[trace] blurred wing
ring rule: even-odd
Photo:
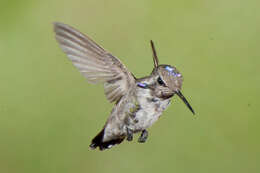
[[[120,61],[120,60],[115,57],[98,45],[93,41],[89,38],[75,29],[67,25],[60,23],[54,23],[54,30],[56,34],[56,39],[59,43],[62,49],[67,55],[74,65],[87,79],[91,83],[104,83],[105,92],[107,99],[111,102],[117,101],[124,95],[128,92],[131,87],[135,86],[135,78]]]

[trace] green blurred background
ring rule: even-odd
[[[145,172],[154,173],[161,172],[230,173],[260,173],[259,97],[260,79],[259,75],[260,55],[260,20],[259,1],[227,0],[154,1],[148,0],[117,1],[95,0],[77,0],[13,1],[1,0],[0,13],[0,80],[0,173],[94,173],[103,172],[112,173]],[[153,65],[149,40],[154,39],[160,62],[174,65],[182,72],[184,79],[183,92],[197,113],[195,118],[180,99],[176,98],[157,123],[149,130],[150,136],[146,144],[141,144],[134,142],[127,142],[103,152],[89,150],[88,146],[91,140],[102,127],[113,106],[105,98],[102,85],[89,85],[59,48],[55,40],[52,25],[54,21],[70,24],[89,36],[122,60],[125,64],[138,78],[150,73]]]

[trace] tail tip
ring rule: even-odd
[[[92,143],[88,146],[91,147],[89,148],[93,150],[97,148],[98,145],[96,143]]]
[[[115,139],[110,139],[112,140],[106,141],[104,143],[103,139],[104,133],[104,128],[92,141],[90,145],[89,144],[90,149],[94,150],[94,148],[95,150],[98,146],[100,151],[101,149],[101,151],[106,149],[110,149],[112,147],[117,144],[120,144],[124,139],[124,137],[119,137]]]

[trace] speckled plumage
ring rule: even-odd
[[[192,112],[195,113],[180,91],[182,84],[182,76],[175,67],[168,65],[159,65],[158,59],[156,53],[153,42],[151,40],[151,44],[153,52],[154,68],[151,74],[146,77],[138,79],[130,72],[126,68],[119,59],[115,57],[98,45],[88,37],[71,27],[61,23],[54,23],[54,30],[56,34],[56,38],[62,49],[67,55],[74,65],[86,78],[91,83],[103,83],[107,99],[111,102],[116,102],[109,117],[105,125],[101,131],[92,141],[90,146],[93,150],[98,146],[100,150],[111,148],[113,145],[121,143],[125,138],[130,142],[133,138],[133,134],[141,132],[138,142],[145,142],[148,136],[147,128],[148,128],[158,120],[162,113],[168,106],[173,95],[176,94],[180,97]]]

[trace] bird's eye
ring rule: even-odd
[[[157,81],[159,84],[160,85],[165,85],[165,84],[159,76],[157,80]]]

